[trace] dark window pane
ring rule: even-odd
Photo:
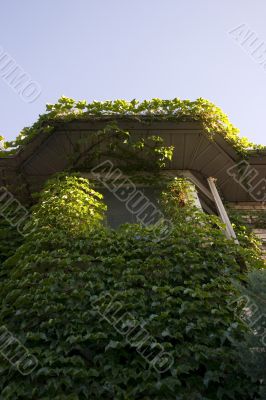
[[[131,195],[128,201],[122,201],[113,193],[107,189],[98,189],[99,192],[103,194],[105,202],[107,206],[107,223],[111,228],[116,228],[125,223],[137,223],[141,222],[137,217],[138,215],[141,216],[145,213],[141,211],[152,203],[154,209],[159,209],[158,202],[159,195],[159,191],[154,188],[146,187],[137,187],[136,191],[140,191],[143,196],[138,195],[138,196]],[[146,218],[147,222],[150,219]]]

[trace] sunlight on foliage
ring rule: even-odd
[[[46,113],[40,116],[37,122],[31,127],[24,128],[19,135],[16,140],[7,143],[7,147],[14,148],[7,153],[5,152],[0,153],[3,156],[14,153],[18,147],[22,146],[29,142],[34,136],[53,130],[53,122],[56,121],[86,120],[91,118],[98,119],[110,117],[116,120],[119,118],[127,118],[139,120],[146,120],[150,121],[154,120],[193,121],[197,121],[201,122],[205,131],[209,138],[213,138],[214,134],[221,134],[241,155],[245,155],[249,149],[255,149],[259,150],[265,147],[252,144],[247,138],[239,136],[239,131],[229,120],[222,110],[209,101],[202,98],[193,101],[176,98],[172,100],[164,100],[156,98],[140,102],[134,99],[131,101],[119,100],[87,103],[85,100],[78,101],[62,96],[56,104],[48,104]]]

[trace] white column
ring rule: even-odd
[[[208,179],[209,186],[213,196],[216,205],[220,216],[225,225],[226,225],[226,229],[225,233],[228,239],[229,239],[233,238],[236,243],[239,244],[235,233],[227,213],[220,196],[217,189],[215,182],[216,182],[216,178],[210,177]]]

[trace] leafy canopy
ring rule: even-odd
[[[131,101],[119,100],[87,103],[85,100],[78,101],[62,96],[56,104],[47,104],[46,113],[40,116],[37,122],[31,127],[27,127],[23,129],[15,141],[5,143],[7,148],[12,147],[10,151],[1,152],[1,157],[15,152],[18,147],[22,146],[29,142],[33,137],[44,132],[53,130],[53,121],[67,121],[79,119],[100,119],[106,117],[111,117],[115,120],[118,118],[129,118],[150,120],[201,121],[206,133],[211,139],[216,132],[221,135],[242,155],[246,154],[249,149],[262,149],[263,146],[254,145],[248,139],[239,136],[239,131],[229,120],[222,110],[209,101],[202,98],[193,101],[176,98],[172,100],[164,100],[156,98],[140,102],[135,99]]]

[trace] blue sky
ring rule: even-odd
[[[14,0],[1,2],[0,45],[30,77],[40,85],[41,93],[37,100],[31,103],[26,102],[0,77],[0,134],[12,140],[24,126],[31,125],[45,109],[45,104],[55,102],[61,95],[90,101],[122,98],[130,100],[136,98],[141,100],[156,97],[167,99],[177,97],[185,99],[207,98],[223,109],[233,123],[241,129],[241,134],[258,143],[266,144],[264,121],[266,98],[266,70],[228,32],[243,24],[256,34],[257,43],[266,43],[266,0],[133,0],[47,0],[43,1],[29,0]]]

